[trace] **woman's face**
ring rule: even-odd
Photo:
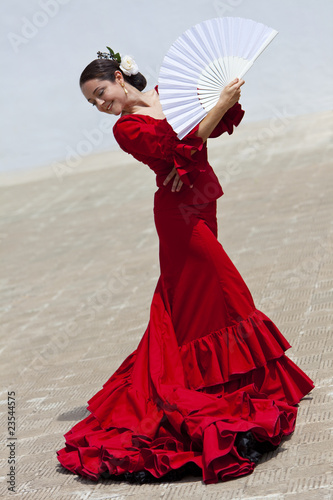
[[[126,95],[121,85],[120,77],[116,75],[116,81],[112,82],[108,80],[103,80],[93,79],[84,83],[81,88],[83,94],[92,105],[96,106],[99,111],[115,115],[120,115],[126,105]]]

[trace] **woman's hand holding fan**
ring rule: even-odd
[[[215,105],[206,115],[201,121],[198,128],[197,135],[202,138],[204,142],[206,141],[217,125],[225,113],[235,104],[239,101],[241,94],[241,87],[245,82],[244,80],[236,78],[231,82],[224,87],[221,92],[217,102]]]
[[[217,105],[223,107],[227,106],[227,109],[230,109],[235,103],[239,101],[241,95],[241,91],[240,87],[246,82],[237,78],[228,84],[223,88],[217,103]]]

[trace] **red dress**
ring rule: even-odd
[[[178,139],[168,122],[143,115],[124,115],[114,125],[114,134],[122,149],[148,165],[156,174],[158,190],[155,194],[154,215],[160,243],[160,276],[153,296],[148,326],[136,350],[128,356],[99,392],[90,399],[88,409],[91,414],[72,428],[65,436],[67,445],[57,453],[62,465],[76,474],[95,480],[107,473],[117,476],[138,471],[147,471],[156,478],[166,477],[169,472],[193,462],[198,467],[206,484],[232,479],[252,472],[257,462],[240,450],[238,438],[250,431],[256,442],[277,445],[294,430],[297,412],[296,404],[314,387],[312,380],[283,353],[291,346],[270,319],[256,308],[249,290],[217,239],[216,201],[223,193],[217,178],[207,160],[207,145],[195,134],[197,127],[182,140]],[[215,137],[226,131],[231,134],[245,114],[237,102],[224,116],[210,137]],[[178,193],[171,193],[172,180],[164,188],[162,183],[175,164],[184,184]]]

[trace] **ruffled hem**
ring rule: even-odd
[[[291,347],[281,333],[270,319],[260,311],[255,310],[246,319],[226,328],[214,332],[185,344],[179,348],[185,375],[187,374],[187,386],[192,389],[199,389],[227,382],[254,369],[264,366],[269,360],[281,357],[285,351]]]
[[[197,388],[191,388],[189,381],[186,377],[178,383],[167,379],[154,389],[154,382],[146,395],[133,384],[136,363],[141,366],[140,356],[147,359],[148,336],[144,336],[137,350],[128,357],[99,392],[89,402],[89,409],[92,414],[76,425],[65,436],[67,446],[58,452],[58,459],[63,466],[75,473],[96,481],[105,473],[118,476],[128,472],[147,471],[155,477],[159,478],[192,462],[202,470],[203,481],[207,484],[224,481],[251,473],[256,465],[253,461],[240,455],[236,444],[239,433],[251,431],[256,440],[277,446],[284,437],[292,433],[295,426],[297,411],[296,404],[314,387],[312,382],[283,352],[290,346],[272,322],[261,311],[255,311],[237,327],[231,327],[191,342],[178,348],[184,374],[190,369],[190,379],[196,380]],[[164,312],[158,322],[168,331],[167,316]],[[200,361],[209,355],[211,360],[207,363],[206,374]],[[219,361],[219,356],[229,346],[231,353]],[[178,366],[176,351],[173,351],[174,367]],[[234,364],[229,360],[239,357],[243,360]],[[235,336],[233,351],[230,341]],[[157,367],[162,361],[157,357]],[[244,343],[246,333],[246,348]]]
[[[312,382],[284,353],[291,346],[271,320],[259,310],[255,310],[247,319],[240,322],[236,325],[220,330],[181,346],[180,350],[187,388],[201,390],[207,393],[222,395],[247,384],[254,383],[259,389],[263,388],[265,393],[272,396],[276,399],[288,401],[289,404],[296,404],[307,390],[311,390]]]
[[[209,403],[190,412],[183,420],[180,434],[171,428],[168,420],[160,423],[159,430],[154,439],[124,428],[111,428],[106,431],[100,428],[98,423],[92,414],[81,422],[80,426],[66,435],[67,443],[66,447],[58,452],[58,459],[62,465],[74,473],[97,481],[102,474],[120,475],[126,472],[148,471],[156,478],[162,477],[171,471],[182,467],[191,461],[202,469],[203,481],[208,484],[227,480],[254,472],[255,463],[239,455],[235,442],[238,433],[251,431],[258,441],[267,441],[277,446],[283,437],[293,433],[295,424],[297,409],[283,402],[270,400],[252,384],[222,399],[213,398]],[[186,399],[186,395],[177,390],[176,399]]]

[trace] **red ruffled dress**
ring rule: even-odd
[[[67,445],[57,453],[60,463],[74,473],[95,480],[108,474],[117,476],[146,470],[156,478],[168,477],[168,473],[191,463],[198,467],[206,484],[227,480],[251,473],[257,462],[241,452],[237,442],[238,437],[250,431],[256,442],[277,445],[294,430],[297,412],[296,404],[315,387],[308,376],[284,354],[291,346],[270,319],[256,308],[249,290],[217,239],[216,200],[224,193],[208,161],[206,144],[196,134],[197,127],[182,140],[178,139],[168,122],[143,115],[123,115],[114,125],[114,135],[121,148],[149,166],[155,172],[158,189],[154,201],[154,216],[160,243],[160,276],[153,296],[148,326],[136,350],[130,354],[97,394],[90,399],[88,408],[90,415],[76,425],[65,435]],[[225,132],[232,133],[245,114],[237,102],[224,116],[210,137],[215,137]],[[163,180],[175,165],[184,183],[179,193],[171,193],[172,180],[164,188]]]

